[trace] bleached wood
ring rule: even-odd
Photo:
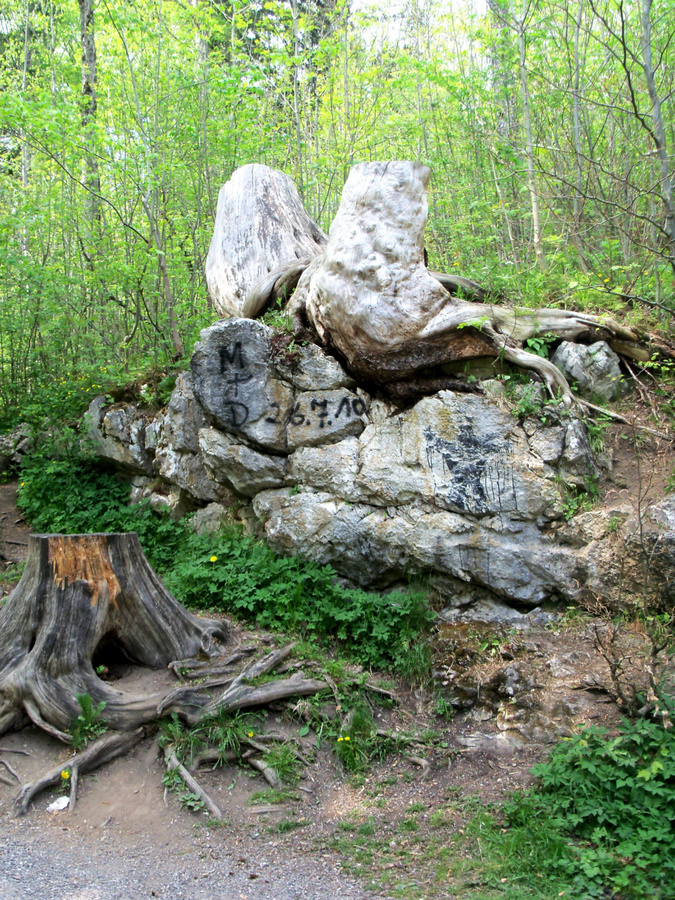
[[[292,179],[283,173],[260,164],[250,164],[237,169],[220,191],[213,236],[207,257],[205,269],[208,288],[218,313],[223,317],[236,316],[254,319],[274,297],[274,283],[289,269],[293,269],[301,261],[315,257],[326,243],[326,236],[306,212]],[[256,290],[251,291],[262,279],[265,283]],[[268,276],[274,272],[275,276],[270,285]]]
[[[636,332],[611,319],[555,309],[517,309],[454,297],[458,290],[472,299],[487,299],[480,286],[468,280],[429,271],[425,266],[423,240],[427,214],[426,190],[431,170],[419,163],[396,161],[359,164],[353,167],[344,188],[340,207],[331,227],[327,246],[303,273],[288,308],[296,324],[309,322],[323,344],[338,351],[355,377],[381,384],[408,378],[428,367],[478,356],[501,356],[518,365],[538,371],[553,393],[561,393],[570,404],[574,398],[564,377],[554,365],[522,348],[527,338],[547,333],[566,340],[620,342],[622,353],[644,359],[645,351]]]

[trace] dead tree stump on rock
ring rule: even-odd
[[[23,577],[0,612],[0,735],[30,721],[61,740],[68,741],[67,729],[80,711],[77,695],[88,694],[95,705],[105,702],[104,719],[111,729],[128,731],[156,719],[161,696],[136,697],[117,691],[97,677],[92,660],[98,648],[111,640],[134,662],[156,668],[167,666],[172,661],[201,654],[218,655],[213,639],[227,640],[226,628],[222,623],[200,619],[187,612],[164,587],[147,562],[136,533],[119,534],[39,535],[30,536],[28,557]]]

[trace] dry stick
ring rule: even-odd
[[[18,754],[26,756],[32,756],[31,752],[21,749],[16,749],[12,748],[0,747],[0,752]]]
[[[73,756],[67,764],[72,769],[76,767],[83,774],[93,770],[109,762],[128,751],[141,741],[145,735],[145,728],[140,728],[131,732],[114,732],[108,733],[89,745],[84,751]],[[14,802],[18,816],[25,814],[34,796],[43,790],[61,783],[61,776],[64,766],[62,764],[48,772],[35,782],[25,784],[21,789]]]
[[[14,786],[14,782],[12,781],[8,778],[1,774],[0,775],[0,782],[10,786]]]
[[[662,433],[648,427],[639,425],[612,411],[606,410],[580,398],[575,398],[577,403],[595,412],[635,429],[647,432],[657,437],[670,442],[675,441],[675,436]]]
[[[363,685],[364,688],[374,693],[384,696],[398,704],[400,701],[396,694],[369,681],[366,681]]]
[[[168,771],[178,770],[180,775],[191,792],[198,796],[216,819],[221,820],[223,815],[220,809],[189,772],[179,761],[176,755],[175,750],[167,746],[164,750],[166,765]]]
[[[653,416],[658,420],[659,419],[654,401],[650,393],[646,390],[637,377],[634,370],[625,358],[623,362],[630,374],[643,402],[648,404],[650,406]]]
[[[71,765],[70,769],[71,771],[70,788],[69,809],[69,813],[72,814],[74,810],[77,800],[77,795],[79,776],[79,767],[76,765]]]
[[[250,758],[246,760],[252,768],[261,773],[270,786],[276,788],[280,786],[280,779],[273,767],[263,760],[255,758]]]
[[[0,759],[0,765],[3,765],[10,773],[16,780],[16,781],[20,783],[20,778],[15,770],[6,760]]]
[[[224,677],[231,676],[231,680],[234,680],[235,676],[232,670],[232,666],[217,666],[200,669],[194,669],[184,672],[180,677],[188,680],[207,679],[216,678],[222,676]]]
[[[421,777],[422,779],[426,778],[430,770],[430,765],[427,760],[421,757],[407,756],[406,759],[414,765],[422,769]]]
[[[190,767],[190,771],[194,771],[206,763],[213,763],[217,764],[222,762],[233,763],[237,761],[238,755],[233,751],[228,751],[222,752],[214,747],[203,751],[196,755],[192,760]]]

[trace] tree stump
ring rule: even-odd
[[[157,708],[162,696],[135,697],[115,690],[97,677],[92,661],[99,647],[112,640],[130,660],[155,668],[167,666],[171,661],[201,654],[217,656],[214,638],[227,639],[226,627],[220,622],[199,619],[187,612],[165,589],[147,562],[136,534],[32,535],[24,575],[0,613],[0,734],[25,724],[28,719],[61,740],[68,741],[67,729],[81,711],[76,697],[87,693],[95,704],[106,703],[103,718],[111,729],[128,731],[157,718]]]

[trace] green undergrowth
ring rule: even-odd
[[[227,612],[267,628],[295,633],[326,645],[337,642],[341,650],[364,665],[377,668],[393,668],[412,678],[429,667],[429,656],[418,638],[431,621],[423,591],[382,594],[339,586],[333,568],[295,557],[280,557],[261,542],[231,527],[215,535],[195,535],[184,521],[177,522],[152,510],[148,504],[128,506],[129,485],[82,452],[76,434],[64,430],[26,458],[21,469],[18,503],[36,533],[137,532],[148,559],[174,595],[190,608]]]
[[[466,796],[460,787],[448,788],[444,794],[423,794],[424,799],[403,810],[388,807],[388,779],[382,779],[366,792],[373,813],[367,817],[351,814],[340,821],[330,845],[347,871],[362,878],[365,885],[408,900],[438,900],[449,897],[482,900],[547,900],[558,897],[582,900],[605,898],[614,900],[675,899],[675,734],[662,721],[624,720],[616,735],[593,726],[555,746],[548,761],[533,767],[537,780],[531,789],[516,794],[503,807],[485,803],[479,796]]]

